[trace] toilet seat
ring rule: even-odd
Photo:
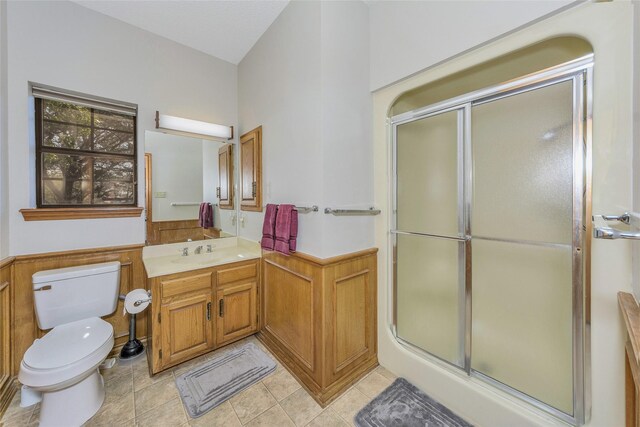
[[[19,381],[23,384],[33,388],[63,387],[68,383],[72,383],[78,381],[80,377],[89,375],[102,363],[113,347],[114,342],[113,327],[108,323],[97,317],[93,317],[57,326],[40,339],[36,340],[26,352],[22,361],[19,374]]]

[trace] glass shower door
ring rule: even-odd
[[[572,306],[573,278],[574,210],[582,197],[580,168],[574,169],[574,79],[475,104],[472,109],[473,204],[471,218],[472,242],[472,370],[489,379],[505,385],[571,415],[573,411],[573,310]],[[580,196],[574,202],[574,178]]]
[[[395,149],[396,186],[394,243],[395,247],[396,302],[395,317],[396,333],[398,338],[452,364],[462,367],[464,363],[464,230],[462,206],[463,191],[462,186],[463,154],[461,124],[463,120],[463,110],[454,110],[431,116],[397,126]]]

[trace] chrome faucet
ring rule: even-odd
[[[184,247],[182,250],[182,256],[188,256],[189,254],[189,249],[188,247]]]
[[[212,244],[207,244],[207,253],[211,253],[212,252],[213,246]]]
[[[197,254],[201,254],[203,249],[203,246],[201,245],[196,247],[194,253]]]

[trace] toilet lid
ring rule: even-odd
[[[23,360],[25,364],[32,368],[39,369],[52,369],[62,367],[78,361],[88,356],[102,346],[113,335],[113,327],[108,323],[98,317],[94,317],[57,326],[40,339],[35,341],[25,354]]]

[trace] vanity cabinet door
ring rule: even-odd
[[[240,141],[240,173],[241,209],[251,211],[262,211],[261,157],[262,135],[262,129],[259,127],[241,136]]]
[[[233,173],[232,150],[233,146],[229,144],[226,144],[219,149],[218,158],[219,186],[216,191],[219,202],[219,207],[222,209],[234,209],[233,198]]]
[[[186,360],[208,351],[213,348],[212,300],[211,291],[191,295],[187,297],[174,300],[161,306],[162,352],[162,364],[164,368]]]
[[[224,287],[218,290],[217,295],[217,345],[219,346],[225,343],[253,333],[257,330],[257,308],[256,304],[257,296],[257,283],[254,281],[247,283],[243,283]]]

